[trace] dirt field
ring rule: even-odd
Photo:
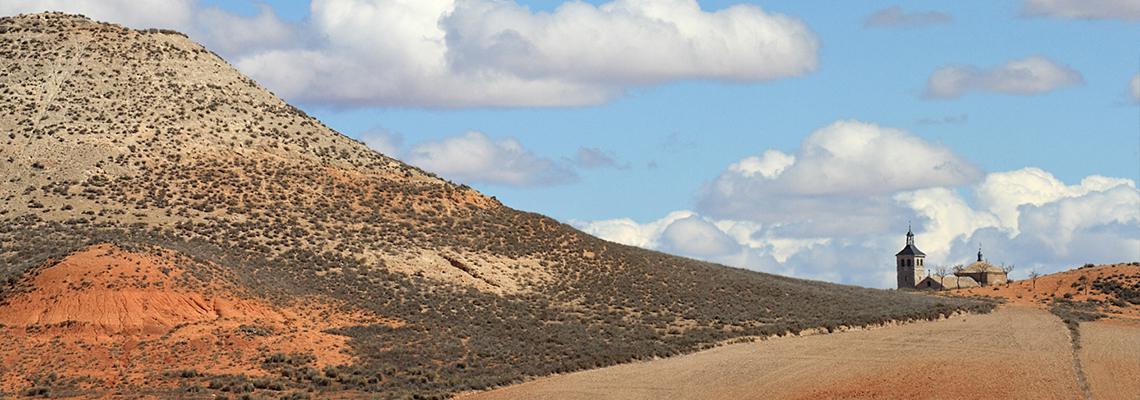
[[[1098,400],[1127,399],[1140,399],[1140,321],[1130,321],[1108,320],[1081,324],[1081,358],[1093,397]]]
[[[730,345],[686,356],[617,366],[547,378],[488,392],[465,395],[464,400],[505,399],[796,399],[835,398],[860,399],[1077,399],[1083,397],[1076,381],[1068,330],[1058,318],[1039,308],[1011,305],[987,315],[966,315],[940,321],[869,330]],[[1121,379],[1136,385],[1140,330],[1097,322],[1088,328],[1085,366],[1098,399],[1123,398],[1110,393],[1135,389],[1121,387]],[[1121,353],[1118,349],[1130,346],[1129,352]],[[1117,365],[1132,363],[1122,371]]]

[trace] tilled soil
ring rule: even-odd
[[[1081,361],[1094,399],[1101,400],[1126,399],[1135,400],[1140,398],[1140,321],[1107,320],[1081,323]]]
[[[1013,305],[1002,307],[989,315],[964,315],[934,322],[918,323],[887,328],[729,345],[690,355],[599,369],[541,379],[492,391],[465,395],[467,400],[500,399],[810,399],[821,398],[876,399],[1074,399],[1083,397],[1075,378],[1069,332],[1060,320],[1043,309]],[[1097,364],[1109,353],[1124,358],[1135,356],[1138,330],[1099,329],[1090,329],[1090,359],[1085,361],[1098,398],[1123,398],[1100,393],[1129,389],[1117,384],[1121,378]],[[1131,344],[1133,353],[1118,353],[1114,349]],[[1139,371],[1133,363],[1131,372]]]

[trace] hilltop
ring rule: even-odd
[[[1068,270],[991,287],[972,288],[953,292],[954,295],[971,296],[984,296],[998,298],[1010,303],[1050,308],[1060,305],[1068,307],[1076,306],[1111,317],[1140,322],[1140,263],[1133,262],[1125,264],[1087,265]]]
[[[725,267],[603,241],[547,217],[509,208],[494,199],[378,153],[320,123],[239,73],[222,59],[180,33],[162,30],[134,30],[73,15],[49,13],[0,18],[0,225],[0,324],[3,394],[49,395],[208,396],[221,393],[303,397],[372,393],[387,397],[441,397],[463,390],[488,388],[532,377],[698,351],[732,339],[945,316],[958,311],[988,311],[992,304],[808,281]]]

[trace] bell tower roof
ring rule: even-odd
[[[926,253],[924,253],[915,246],[914,241],[914,236],[913,232],[911,228],[908,223],[908,230],[906,236],[906,245],[901,251],[896,254],[896,257],[901,256],[911,256],[924,257]]]

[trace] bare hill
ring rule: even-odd
[[[948,293],[961,296],[987,296],[1001,299],[1007,302],[1031,305],[1046,308],[1062,307],[1067,308],[1077,308],[1120,319],[1140,322],[1140,263],[1135,262],[1126,264],[1087,265],[1077,268],[996,286],[975,288]]]
[[[799,280],[725,267],[601,241],[541,215],[513,210],[467,187],[454,184],[377,153],[321,124],[241,75],[213,53],[176,32],[132,30],[71,15],[52,13],[0,18],[0,169],[0,298],[5,348],[28,349],[20,356],[4,353],[4,390],[36,394],[67,393],[89,396],[245,393],[268,396],[374,392],[385,397],[436,396],[514,382],[525,378],[694,351],[737,337],[870,324],[896,319],[928,319],[963,309],[988,311],[990,304]],[[340,345],[318,349],[286,345],[293,325]],[[171,352],[164,346],[192,325],[198,334],[185,340],[222,343],[190,352]],[[129,308],[108,321],[90,302],[124,302]],[[209,304],[240,304],[252,314],[220,312]],[[96,362],[101,353],[115,356],[116,374]],[[226,344],[251,332],[254,345]],[[121,254],[104,263],[95,253]],[[60,310],[54,302],[77,305]],[[217,367],[224,359],[235,367]]]

